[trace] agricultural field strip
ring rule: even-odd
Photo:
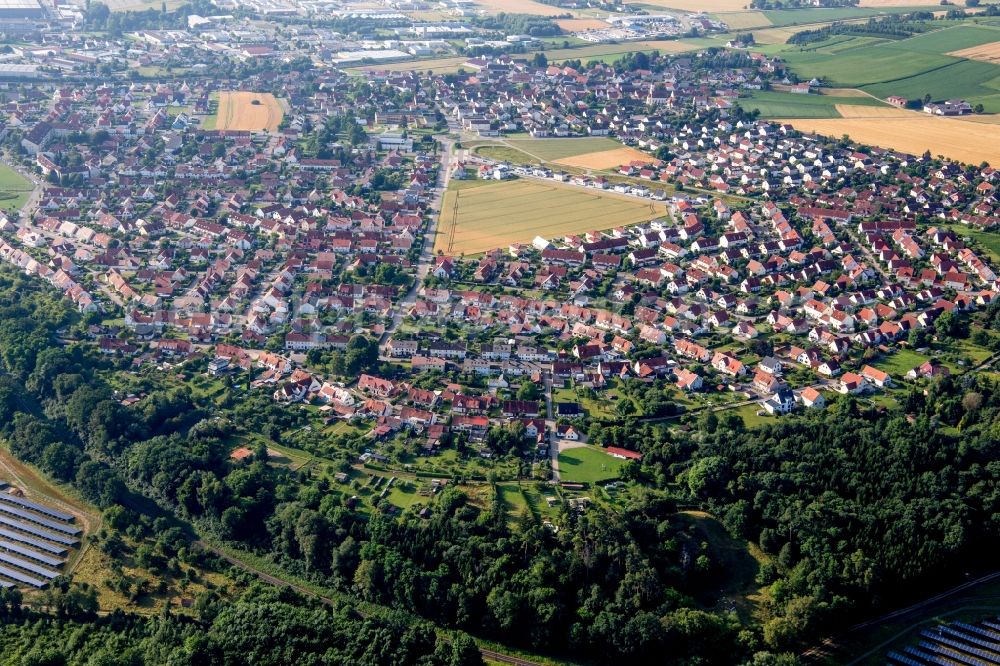
[[[567,166],[598,170],[609,169],[636,161],[648,162],[650,158],[647,154],[632,148],[625,147],[616,149],[583,154],[556,160],[553,163]]]
[[[240,130],[259,131],[265,129],[269,131],[276,131],[283,114],[280,106],[272,94],[241,91],[221,91],[219,96],[216,125],[216,129],[225,130]],[[252,104],[255,99],[260,104]]]
[[[623,148],[622,144],[612,139],[604,138],[563,138],[559,139],[509,139],[504,143],[542,161],[555,161],[572,157]]]
[[[436,245],[437,249],[447,249],[454,232],[452,252],[477,252],[515,242],[527,242],[537,235],[560,236],[568,233],[597,230],[651,219],[664,212],[653,206],[611,193],[594,193],[569,186],[558,186],[522,181],[498,183],[469,190],[449,192],[446,198]],[[559,215],[554,220],[548,210],[557,210]],[[452,226],[456,216],[458,224],[452,233]],[[454,211],[457,200],[457,217]]]
[[[1000,64],[1000,41],[997,41],[977,46],[950,52],[945,54],[954,57],[996,64]]]
[[[970,163],[991,162],[1000,164],[1000,125],[974,122],[952,118],[939,118],[900,109],[849,108],[842,106],[838,109],[843,117],[836,119],[785,119],[777,122],[786,122],[803,131],[814,132],[835,138],[847,134],[857,141],[916,154],[929,150],[934,154],[941,154]]]

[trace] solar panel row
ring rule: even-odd
[[[0,501],[17,505],[65,522],[70,522],[74,521],[74,516],[68,513],[7,493],[0,493]]]
[[[999,646],[996,641],[990,639],[952,626],[945,626],[942,630],[952,637],[958,640],[963,641],[982,646],[988,649],[996,651]]]
[[[889,663],[895,666],[926,666],[924,664],[897,652],[890,652],[888,656]]]
[[[0,562],[14,566],[47,579],[51,579],[58,576],[59,572],[40,566],[20,557],[16,557],[6,552],[0,550]]]
[[[54,544],[38,539],[10,530],[0,528],[0,536],[22,543],[58,556],[65,556],[69,550],[63,546]]]
[[[49,529],[71,535],[77,535],[81,532],[80,528],[44,518],[29,511],[0,503],[0,512],[2,512],[33,523]]]
[[[940,655],[945,658],[966,666],[982,666],[982,663],[977,660],[972,659],[954,650],[948,649],[938,644],[926,642],[921,642],[919,647],[935,654]]]
[[[27,558],[48,566],[58,568],[63,565],[64,560],[49,556],[19,545],[10,541],[0,538],[0,549],[6,550],[12,553],[23,556]]]
[[[11,518],[0,513],[0,524],[23,531],[35,536],[68,546],[74,546],[78,543],[77,539],[64,535],[48,531],[29,523]]]
[[[905,650],[908,654],[923,660],[925,663],[936,664],[943,666],[955,666],[953,664],[944,659],[915,648],[910,647]]]
[[[928,640],[920,644],[921,648],[945,656],[954,663],[970,666],[982,666],[986,664],[995,664],[1000,665],[1000,654],[997,650],[995,644],[952,626],[940,626],[933,629],[927,629],[921,632],[921,636]]]
[[[33,587],[40,588],[45,587],[46,582],[20,572],[5,566],[0,565],[0,575],[15,581],[29,585]]]

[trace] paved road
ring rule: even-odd
[[[433,250],[439,215],[444,194],[450,181],[450,166],[453,159],[453,140],[444,135],[435,137],[441,144],[440,158],[441,162],[438,174],[438,182],[434,197],[429,207],[430,219],[423,237],[423,243],[417,264],[413,283],[407,293],[397,305],[390,321],[380,339],[380,346],[384,346],[401,324],[408,309],[414,305],[417,293],[423,281],[429,273],[434,261],[434,254]]]
[[[553,405],[552,396],[553,382],[551,373],[547,372],[543,372],[544,382],[544,395],[546,407],[546,419],[545,424],[548,431],[549,443],[549,452],[551,460],[552,477],[552,481],[556,483],[560,483],[559,456],[559,439],[556,435],[555,430],[556,425],[553,413]]]

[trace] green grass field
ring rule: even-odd
[[[32,184],[9,166],[0,163],[0,208],[7,211],[15,211],[24,206],[33,188]]]
[[[874,367],[889,373],[893,380],[897,382],[903,380],[907,372],[925,362],[929,357],[908,349],[898,349],[889,356],[885,357],[874,363]]]
[[[965,22],[898,40],[863,38],[844,39],[842,35],[800,48],[788,44],[778,50],[791,69],[802,79],[818,78],[839,87],[858,87],[880,98],[895,94],[920,99],[927,93],[934,99],[963,98],[974,104],[982,103],[988,112],[1000,111],[1000,66],[989,63],[966,60],[946,54],[956,51],[1000,40],[1000,28],[973,24]]]
[[[1000,264],[1000,232],[979,230],[962,224],[954,224],[950,225],[944,225],[963,238],[970,239],[983,250],[994,265]]]
[[[559,452],[559,468],[561,481],[575,483],[596,483],[617,478],[620,470],[626,464],[625,460],[613,457],[597,447],[588,446]]]
[[[541,163],[538,159],[518,149],[509,146],[495,145],[484,145],[473,149],[476,154],[486,158],[508,162],[514,164],[533,165]]]
[[[810,94],[806,95],[773,91],[754,91],[749,98],[739,100],[739,105],[749,112],[757,108],[763,117],[778,118],[836,118],[841,116],[834,107],[839,104],[871,106],[887,106],[880,101],[867,96],[859,97],[846,97]]]
[[[493,182],[469,189],[449,189],[444,198],[435,249],[450,255],[474,254],[495,248],[503,248],[514,242],[530,242],[538,235],[548,239],[593,230],[601,230],[650,220],[665,213],[664,205],[616,194],[552,183],[527,180]]]
[[[588,138],[527,139],[515,139],[509,141],[510,145],[531,155],[540,158],[544,161],[553,161],[585,154],[604,151],[616,150],[623,147],[620,142],[608,138],[598,137]]]

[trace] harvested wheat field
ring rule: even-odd
[[[219,95],[214,127],[218,130],[261,131],[275,132],[283,117],[283,111],[275,97],[269,93],[258,93],[242,91],[221,91]]]
[[[520,242],[529,243],[538,235],[550,240],[570,234],[610,228],[647,221],[665,213],[665,205],[619,194],[554,183],[522,179],[481,184],[471,188],[451,189],[445,195],[434,249],[449,255],[474,254]]]
[[[838,105],[837,109],[843,117],[838,119],[793,119],[775,121],[790,124],[798,130],[838,138],[846,134],[857,142],[918,155],[928,150],[934,155],[941,155],[971,164],[978,164],[984,161],[1000,165],[1000,124],[969,121],[965,119],[935,117],[918,112],[891,108]]]
[[[648,162],[653,161],[649,155],[634,148],[624,147],[618,149],[588,153],[556,160],[556,164],[587,169],[605,170],[615,168],[636,161]]]
[[[567,12],[557,7],[547,5],[531,0],[476,0],[476,3],[491,12],[500,12],[546,16],[556,16]]]
[[[996,64],[1000,64],[1000,41],[990,43],[951,52],[945,55],[990,63]]]
[[[571,19],[559,19],[554,22],[563,30],[570,33],[591,30],[598,30],[610,28],[610,24],[605,21],[597,19],[577,18]]]
[[[651,5],[664,8],[682,10],[696,13],[705,12],[734,12],[748,9],[749,0],[642,0],[642,3],[629,3],[636,4]]]
[[[753,30],[752,33],[757,44],[764,45],[785,44],[789,38],[798,33],[807,30],[814,29],[815,26],[800,25],[802,26],[797,26],[766,28],[761,30]]]
[[[724,22],[732,30],[739,30],[771,26],[772,22],[768,19],[764,13],[760,11],[746,11],[742,12],[719,13],[714,16]]]
[[[905,119],[924,118],[929,117],[925,114],[896,107],[880,106],[867,106],[848,104],[840,104],[835,107],[842,118],[851,119],[862,119],[866,118],[881,119]]]

